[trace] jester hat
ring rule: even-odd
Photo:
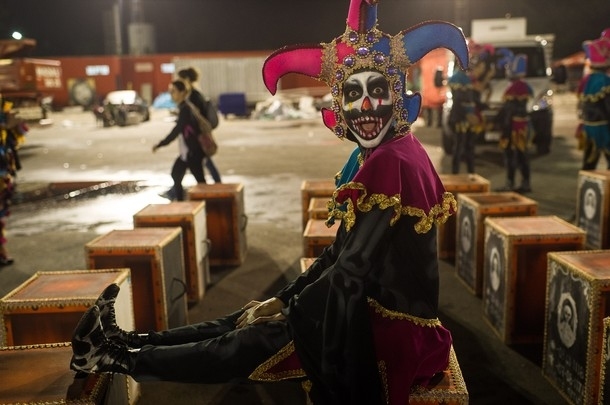
[[[507,70],[506,71],[508,78],[524,77],[527,72],[527,55],[523,54],[514,54],[510,49],[506,48],[501,48],[496,51],[498,58],[496,63],[498,68]]]
[[[455,25],[440,21],[430,21],[422,23],[391,36],[377,29],[377,3],[381,0],[350,0],[346,29],[342,35],[327,43],[287,46],[276,51],[267,58],[263,67],[263,79],[266,86],[272,94],[276,93],[278,80],[287,73],[300,73],[324,82],[330,87],[333,99],[331,109],[322,109],[323,123],[340,138],[344,138],[349,130],[342,116],[342,99],[344,82],[353,74],[363,70],[373,70],[379,72],[387,79],[393,94],[393,113],[398,133],[409,131],[410,125],[418,117],[421,101],[421,95],[407,96],[405,92],[407,70],[431,50],[442,47],[449,49],[456,55],[459,64],[463,69],[468,64],[468,50],[462,31]]]
[[[603,37],[595,40],[587,41],[583,42],[583,48],[585,52],[586,56],[590,62],[590,66],[596,68],[603,68],[610,67],[610,41]]]

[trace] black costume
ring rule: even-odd
[[[376,1],[351,0],[346,33],[327,44],[287,47],[269,56],[263,68],[263,80],[273,94],[280,77],[289,72],[300,72],[327,82],[333,95],[332,108],[322,110],[324,123],[338,136],[357,142],[360,148],[348,159],[329,205],[329,222],[341,221],[335,240],[304,273],[278,292],[271,301],[274,321],[251,324],[236,329],[235,322],[245,310],[239,311],[219,320],[138,336],[140,351],[131,352],[110,342],[111,335],[99,325],[105,322],[112,335],[121,336],[122,344],[129,344],[133,337],[124,332],[115,332],[105,304],[101,311],[93,308],[78,325],[73,339],[74,355],[71,365],[73,369],[86,372],[117,371],[130,374],[136,378],[215,383],[240,378],[268,381],[288,378],[307,379],[311,385],[309,396],[315,404],[406,404],[413,384],[425,385],[448,365],[452,338],[437,318],[439,286],[436,228],[455,212],[456,204],[453,194],[447,193],[423,146],[410,131],[410,125],[419,113],[420,97],[405,95],[406,69],[431,50],[443,46],[453,50],[462,66],[468,60],[466,43],[460,28],[444,22],[424,23],[391,37],[376,29]]]

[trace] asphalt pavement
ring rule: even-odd
[[[54,124],[44,127],[33,127],[21,152],[23,167],[17,178],[19,193],[7,223],[8,248],[16,263],[0,269],[0,296],[4,296],[37,271],[86,269],[84,245],[99,235],[114,229],[132,229],[133,214],[148,204],[168,202],[159,195],[171,185],[169,170],[178,150],[176,144],[152,154],[152,145],[165,136],[173,125],[167,111],[155,111],[150,122],[131,127],[98,128],[91,113],[71,109],[51,116]],[[248,249],[245,263],[237,267],[212,269],[212,284],[201,302],[189,310],[189,321],[195,322],[224,314],[252,299],[266,298],[300,271],[299,262],[302,252],[300,185],[304,179],[333,178],[354,145],[337,139],[315,119],[284,121],[254,121],[242,119],[223,119],[216,133],[220,149],[215,161],[226,183],[244,183]],[[471,404],[562,404],[566,402],[541,374],[541,345],[515,346],[504,345],[483,319],[481,299],[474,296],[457,279],[453,265],[441,260],[441,320],[453,333],[455,350],[469,391]],[[532,156],[532,192],[527,196],[539,202],[538,215],[554,215],[569,220],[575,212],[577,177],[581,156],[573,136],[576,116],[574,94],[566,93],[556,97],[554,138],[550,155]],[[305,397],[299,384],[289,383],[210,385],[165,383],[142,383],[139,404],[305,404]],[[496,145],[477,145],[476,173],[490,180],[493,189],[505,184],[502,157]],[[450,173],[450,158],[441,151],[439,129],[419,122],[414,129],[440,173]],[[185,186],[194,184],[194,179],[187,176]]]

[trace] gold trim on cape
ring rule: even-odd
[[[329,220],[326,221],[328,226],[331,219],[340,219],[345,225],[348,232],[356,222],[356,209],[360,212],[368,212],[377,204],[380,209],[393,208],[394,214],[390,221],[391,226],[395,224],[402,215],[407,215],[421,218],[414,226],[417,233],[426,233],[431,229],[433,224],[444,224],[457,208],[457,203],[452,193],[448,192],[443,193],[442,203],[434,205],[427,214],[423,209],[410,206],[403,206],[400,195],[389,196],[384,194],[373,194],[369,195],[364,184],[357,182],[349,182],[336,189],[333,194],[332,199],[329,203]],[[336,201],[338,194],[342,191],[347,189],[359,191],[360,195],[357,199],[355,208],[352,200],[348,198],[345,203],[341,204]]]

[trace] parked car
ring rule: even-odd
[[[139,123],[150,120],[150,112],[148,104],[133,90],[120,90],[118,91],[113,91],[107,94],[101,106],[94,107],[94,113],[97,119],[102,122],[103,126],[107,127],[115,125],[122,126]]]

